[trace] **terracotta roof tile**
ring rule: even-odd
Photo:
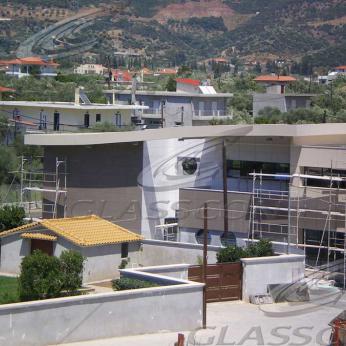
[[[202,83],[198,80],[191,79],[187,78],[177,78],[176,81],[177,83],[188,84],[195,86],[200,86],[201,84]]]
[[[21,236],[22,238],[27,239],[36,239],[41,240],[56,241],[58,237],[42,233],[37,232],[33,232],[29,233],[29,232],[27,233],[22,233]]]
[[[295,78],[291,76],[286,76],[268,75],[263,75],[261,76],[257,76],[259,77],[255,78],[255,81],[260,82],[291,82],[296,81],[296,78]]]

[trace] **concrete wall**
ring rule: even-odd
[[[202,208],[206,201],[210,209],[208,217],[208,226],[210,230],[223,231],[224,227],[223,222],[223,191],[219,190],[193,189],[180,189],[180,210],[179,227],[184,228],[203,229],[203,222],[204,224]],[[249,229],[249,211],[251,199],[251,194],[248,193],[228,192],[229,211],[229,230],[233,232],[242,232],[247,234]]]
[[[31,248],[30,244],[31,244],[29,239],[22,239],[19,234],[14,234],[7,237],[0,239],[1,248],[0,271],[3,272],[13,274],[20,274],[20,266],[22,259],[26,256],[30,254]]]
[[[39,346],[74,342],[94,339],[98,339],[168,331],[193,330],[202,326],[202,296],[203,284],[177,279],[171,277],[147,273],[143,275],[148,279],[154,281],[164,281],[166,286],[134,290],[55,299],[23,303],[4,305],[0,306],[0,346]]]
[[[177,139],[161,140],[151,141],[144,143],[143,154],[143,169],[142,174],[138,177],[138,181],[142,188],[142,223],[141,227],[142,233],[146,238],[154,238],[155,226],[164,223],[165,217],[176,217],[176,211],[179,207],[179,188],[186,187],[212,186],[214,180],[220,180],[220,168],[221,153],[219,149],[219,140],[188,140],[180,141]],[[182,158],[196,158],[198,161],[198,167],[195,173],[190,175],[186,174],[182,168]]]
[[[150,240],[143,240],[142,249],[139,255],[139,261],[141,265],[145,266],[168,265],[179,263],[185,263],[193,265],[199,264],[203,256],[203,246],[198,244],[180,243],[166,241]],[[216,255],[220,248],[215,246],[208,246],[208,263],[216,263]]]
[[[79,247],[75,246],[61,237],[59,237],[55,247],[54,254],[56,256],[60,256],[61,252],[65,250],[72,249],[81,253],[86,259],[84,264],[83,279],[84,283],[99,281],[109,279],[114,279],[118,274],[118,268],[122,261],[121,254],[121,244],[117,244],[91,247]],[[130,259],[129,264],[134,263],[138,263],[138,252],[140,248],[140,242],[129,243],[129,254],[128,258]]]
[[[115,278],[118,274],[118,268],[122,260],[121,255],[121,244],[91,247],[79,247],[59,236],[57,241],[53,243],[53,255],[59,257],[64,250],[72,250],[80,252],[86,259],[84,264],[83,279],[84,283],[97,281]],[[20,265],[23,258],[31,253],[31,239],[22,239],[18,233],[1,239],[1,254],[0,271],[5,273],[14,274],[20,274]],[[129,243],[129,265],[133,264],[138,266],[139,259],[138,254],[140,247],[140,242]]]
[[[282,255],[280,256],[253,258],[246,258],[241,260],[243,267],[243,285],[242,292],[243,300],[248,301],[251,295],[263,294],[267,294],[267,284],[275,284],[292,283],[304,278],[305,264],[305,256],[301,255]]]
[[[142,156],[143,150],[142,143],[123,143],[125,144],[90,146],[64,147],[45,147],[44,168],[45,172],[55,172],[56,157],[67,160],[67,217],[93,214],[99,215],[135,232],[140,232],[141,226],[141,188],[138,184],[138,176],[142,170]],[[54,194],[44,194],[46,202],[53,203]],[[49,213],[45,213],[44,217],[49,218],[53,216]],[[61,198],[60,205],[63,202]]]

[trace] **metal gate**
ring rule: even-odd
[[[220,264],[210,264],[207,266],[206,289],[206,298],[207,302],[216,302],[225,301],[242,300],[242,267],[241,263],[222,263]],[[191,266],[188,270],[188,276],[189,280],[197,282],[203,282],[203,266]]]

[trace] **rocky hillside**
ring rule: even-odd
[[[259,59],[264,61],[269,58],[281,57],[294,60],[310,54],[313,64],[320,65],[346,64],[346,4],[344,0],[302,0],[127,0],[105,0],[101,1],[91,0],[54,1],[50,0],[11,0],[0,0],[0,16],[10,18],[12,21],[0,21],[0,47],[3,55],[12,55],[22,42],[48,25],[84,10],[80,5],[97,7],[102,9],[98,16],[81,30],[76,30],[65,39],[63,35],[59,38],[82,47],[84,40],[92,37],[97,44],[92,47],[86,43],[89,51],[96,54],[107,54],[117,50],[133,49],[149,56],[157,62],[173,64],[182,64],[222,54],[250,60]],[[34,48],[38,54],[43,52],[40,47]]]

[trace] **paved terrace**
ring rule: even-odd
[[[330,334],[329,322],[346,308],[346,296],[334,298],[332,303],[318,305],[301,303],[289,304],[285,303],[269,305],[257,306],[241,302],[228,302],[208,304],[208,329],[204,331],[197,331],[196,333],[184,332],[186,339],[186,345],[240,345],[244,346],[271,345],[302,345],[307,346],[328,345]],[[69,344],[63,346],[173,346],[177,339],[177,333],[164,333],[99,340]],[[121,317],[118,322],[121,323]]]

